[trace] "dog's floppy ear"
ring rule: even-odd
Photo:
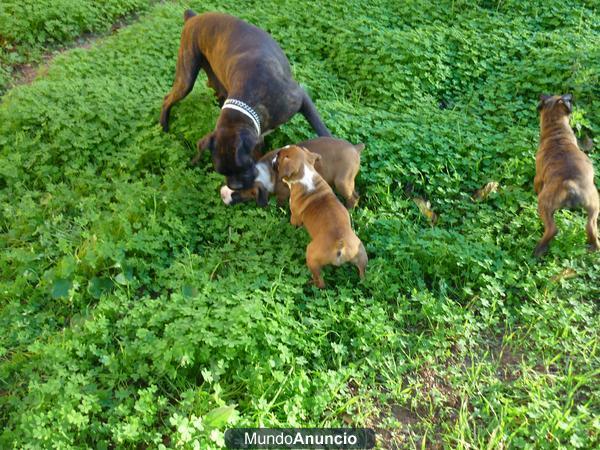
[[[211,132],[207,134],[197,142],[197,146],[198,152],[201,152],[207,149],[211,149],[211,152],[214,147],[214,143],[215,139],[214,136],[214,132]]]
[[[189,162],[192,166],[197,165],[201,157],[202,152],[207,149],[213,150],[214,146],[214,132],[212,132],[207,134],[197,142],[197,152],[193,159]]]
[[[237,166],[242,167],[248,165],[248,159],[254,161],[253,152],[256,146],[257,142],[256,137],[245,130],[242,130],[237,137],[236,142],[235,158],[235,162]]]
[[[539,102],[537,108],[538,113],[543,107],[546,100],[547,100],[552,96],[545,94],[541,94],[539,98]]]
[[[310,151],[307,148],[303,147],[302,148],[306,155],[307,161],[311,166],[315,166],[314,165],[317,161],[321,160],[321,155],[319,155]]]
[[[562,95],[561,98],[569,113],[573,112],[572,111],[572,101],[573,97],[572,94],[564,94],[566,95]]]
[[[297,167],[294,167],[294,162],[292,159],[285,155],[282,157],[280,153],[277,157],[278,176],[283,179],[288,178],[298,172]]]

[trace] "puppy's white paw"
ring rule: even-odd
[[[223,185],[220,190],[220,194],[223,201],[226,205],[227,205],[231,204],[232,200],[232,194],[234,191],[230,189],[227,185]]]

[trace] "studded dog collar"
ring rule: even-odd
[[[252,122],[256,129],[258,136],[262,135],[261,134],[261,130],[260,119],[257,113],[250,106],[243,102],[239,100],[233,99],[227,99],[224,103],[221,109],[233,109],[240,112],[250,118]]]

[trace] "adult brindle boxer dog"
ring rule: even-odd
[[[207,85],[213,88],[222,109],[214,130],[198,141],[198,151],[210,149],[215,170],[225,176],[230,189],[246,189],[254,184],[256,173],[254,151],[262,145],[264,135],[287,121],[297,112],[301,112],[319,136],[331,136],[308,95],[293,78],[288,60],[279,46],[269,34],[250,24],[226,14],[211,12],[198,15],[188,9],[184,15],[185,22],[182,33],[173,87],[164,99],[160,120],[164,131],[168,131],[169,114],[173,105],[185,97],[192,89],[200,69],[204,69],[208,78]]]

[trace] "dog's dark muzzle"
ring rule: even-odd
[[[232,175],[226,177],[227,181],[227,185],[230,189],[235,190],[239,190],[252,188],[254,184],[257,174],[257,169],[253,166],[244,172]]]

